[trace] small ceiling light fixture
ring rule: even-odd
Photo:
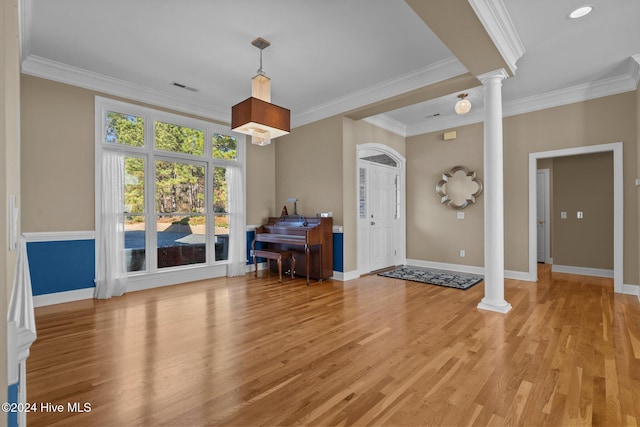
[[[471,108],[471,104],[469,100],[465,99],[468,95],[467,93],[463,93],[456,96],[461,99],[460,100],[456,102],[455,106],[454,108],[456,113],[461,115],[466,114],[469,112]]]
[[[262,51],[271,43],[259,36],[251,44],[260,50],[260,67],[252,80],[252,96],[232,107],[231,129],[234,131],[252,136],[252,143],[261,146],[269,145],[273,139],[290,133],[290,110],[270,103],[270,79],[266,76],[262,67]]]
[[[575,9],[567,15],[567,19],[578,19],[584,17],[593,11],[593,6],[589,5],[584,5],[586,6],[582,6]]]

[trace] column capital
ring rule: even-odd
[[[502,81],[510,76],[504,68],[500,68],[478,76],[476,76],[478,80],[484,84],[488,80],[494,78],[498,78]]]

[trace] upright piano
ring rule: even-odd
[[[307,217],[296,215],[285,215],[280,217],[270,217],[267,224],[263,224],[256,229],[252,249],[256,249],[256,242],[262,242],[263,247],[291,251],[295,259],[296,275],[306,275],[308,285],[310,277],[317,280],[329,279],[333,274],[333,226],[331,217]]]

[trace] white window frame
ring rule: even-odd
[[[100,236],[102,187],[101,164],[103,150],[115,150],[130,156],[143,157],[145,162],[145,207],[146,227],[145,232],[146,242],[145,246],[146,270],[128,273],[128,291],[144,289],[227,275],[228,260],[215,261],[215,213],[213,209],[213,167],[240,168],[243,178],[246,183],[246,136],[233,132],[228,127],[210,122],[103,97],[95,96],[95,221],[96,249],[100,243]],[[157,233],[155,205],[155,160],[179,161],[205,165],[206,180],[205,187],[205,206],[207,250],[205,263],[159,268],[157,266]],[[154,149],[154,124],[157,120],[204,131],[204,152],[202,156],[158,150]],[[104,122],[105,113],[109,111],[137,116],[144,119],[144,147],[136,147],[120,144],[107,143]],[[213,159],[212,137],[216,133],[232,136],[237,140],[236,160]],[[99,262],[96,254],[96,271]]]

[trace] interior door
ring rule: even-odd
[[[398,213],[398,191],[397,184],[398,176],[396,168],[370,163],[369,168],[369,193],[370,197],[369,212],[370,270],[374,271],[395,265],[397,253]]]
[[[546,175],[538,170],[537,175],[536,187],[537,199],[536,204],[537,208],[537,212],[536,216],[537,220],[537,262],[544,263],[546,260],[546,234],[546,217],[545,213],[547,208],[547,197],[546,192],[547,188]]]

